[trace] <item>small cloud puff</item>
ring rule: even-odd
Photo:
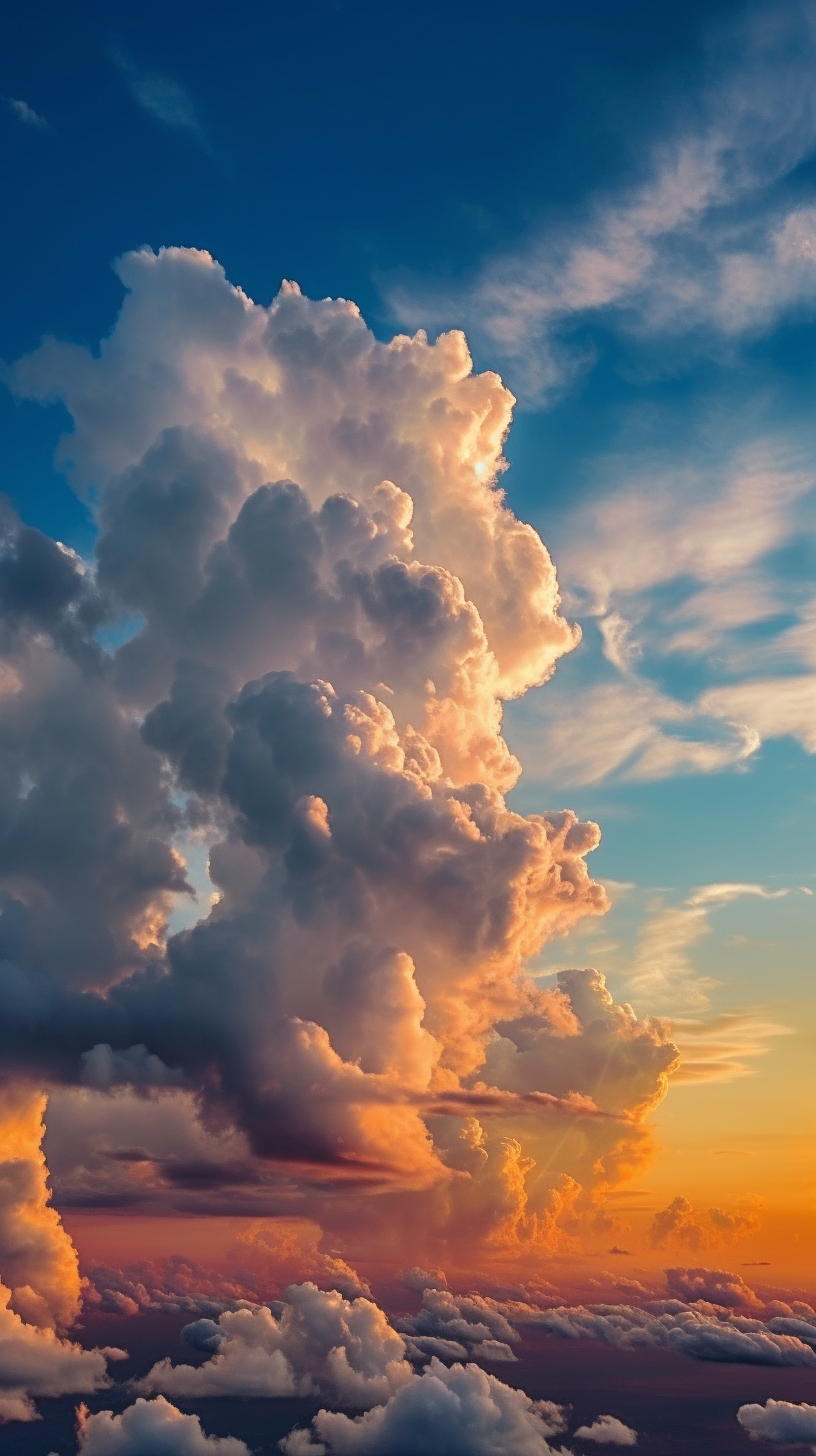
[[[47,120],[38,113],[23,99],[8,97],[6,101],[9,108],[24,125],[38,129],[46,129],[48,125]]]
[[[598,1443],[606,1443],[624,1446],[634,1446],[637,1441],[637,1431],[627,1426],[616,1417],[609,1415],[601,1415],[595,1419],[591,1426],[581,1426],[575,1432],[573,1436]]]
[[[243,1441],[230,1437],[208,1436],[203,1432],[199,1416],[184,1414],[159,1395],[154,1401],[139,1399],[118,1416],[107,1410],[91,1415],[83,1405],[78,1412],[78,1436],[80,1456],[249,1456],[249,1449]]]
[[[816,1406],[804,1403],[800,1404],[768,1399],[765,1406],[754,1403],[743,1405],[738,1409],[737,1420],[753,1439],[785,1444],[816,1444]]]
[[[678,1195],[667,1207],[654,1215],[649,1228],[649,1237],[652,1244],[659,1247],[668,1242],[679,1243],[693,1250],[716,1243],[736,1241],[757,1231],[762,1225],[755,1205],[750,1203],[735,1209],[712,1208],[699,1213],[685,1196]]]
[[[536,1456],[550,1456],[549,1437],[565,1429],[563,1410],[552,1403],[532,1400],[523,1391],[509,1387],[474,1365],[446,1367],[434,1359],[428,1369],[397,1392],[388,1403],[354,1419],[338,1412],[320,1411],[313,1421],[312,1431],[295,1430],[281,1443],[286,1456],[370,1456],[402,1456],[405,1451],[420,1450],[430,1456]]]
[[[116,49],[112,54],[112,59],[125,80],[129,92],[138,105],[156,121],[170,129],[187,135],[202,145],[206,145],[206,136],[198,115],[195,103],[182,85],[172,77],[142,69],[128,55]]]

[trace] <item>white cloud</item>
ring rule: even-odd
[[[551,1456],[548,1438],[563,1431],[565,1424],[563,1410],[549,1402],[531,1400],[523,1391],[509,1387],[474,1365],[445,1367],[435,1358],[424,1372],[402,1388],[384,1405],[354,1419],[340,1412],[320,1411],[313,1421],[313,1433],[295,1430],[282,1444],[286,1456],[320,1456],[327,1451],[336,1456],[364,1456],[403,1456],[404,1452],[420,1449],[428,1456],[517,1456]]]
[[[40,1397],[53,1397],[73,1393],[91,1393],[109,1386],[106,1360],[124,1358],[125,1352],[113,1348],[89,1349],[57,1336],[53,1330],[24,1322],[9,1306],[10,1291],[0,1284],[0,1421],[31,1421],[39,1418],[34,1401]]]
[[[525,717],[513,714],[512,743],[529,764],[530,775],[534,778],[539,764],[549,780],[581,785],[600,783],[609,778],[647,782],[686,773],[715,773],[748,760],[762,743],[758,731],[747,725],[707,718],[696,707],[673,698],[645,679],[629,676],[624,680],[564,692],[558,689]]]
[[[83,1406],[78,1413],[78,1436],[80,1456],[249,1456],[249,1449],[243,1441],[230,1437],[207,1436],[202,1429],[198,1415],[185,1415],[159,1395],[153,1402],[139,1399],[117,1416],[110,1410],[91,1414]]]
[[[122,75],[133,98],[142,109],[156,121],[169,129],[185,135],[206,147],[207,138],[192,97],[180,83],[171,77],[142,68],[121,50],[115,48],[112,52],[112,59]]]
[[[761,738],[794,737],[809,753],[816,753],[816,674],[759,679],[710,689],[700,699],[700,709]]]
[[[763,1440],[787,1445],[816,1444],[816,1406],[804,1403],[796,1404],[782,1400],[768,1399],[764,1406],[755,1403],[742,1405],[737,1412],[737,1420],[754,1440]]]
[[[627,978],[628,992],[649,1007],[660,1006],[661,1010],[701,1009],[708,1004],[709,993],[716,982],[698,974],[688,952],[711,933],[710,913],[743,897],[774,901],[787,896],[787,889],[772,890],[755,883],[718,882],[695,888],[680,905],[667,905],[658,897],[652,904],[640,930],[633,962]],[[715,1037],[727,1029],[744,1040],[746,1051],[764,1024],[765,1035],[776,1033],[767,1022],[740,1014],[737,1019],[711,1027]],[[705,1026],[685,1023],[692,1036],[705,1037]]]
[[[230,1396],[259,1397],[318,1394],[340,1403],[363,1406],[383,1403],[413,1376],[405,1357],[405,1341],[389,1324],[381,1309],[364,1297],[349,1302],[334,1290],[325,1292],[309,1282],[286,1290],[278,1318],[264,1305],[223,1312],[217,1322],[206,1321],[204,1348],[215,1351],[204,1365],[173,1365],[168,1357],[154,1366],[138,1386],[143,1393],[161,1392],[176,1397]],[[202,1333],[193,1327],[193,1341]]]
[[[772,900],[785,897],[789,891],[783,889],[772,891],[759,884],[736,882],[714,882],[694,889],[685,904],[692,906],[720,905],[745,896]]]
[[[450,1352],[453,1358],[464,1358],[469,1353],[471,1358],[513,1363],[517,1358],[510,1346],[519,1337],[494,1301],[482,1299],[478,1294],[455,1295],[443,1288],[426,1287],[423,1291],[421,1308],[416,1315],[402,1317],[394,1321],[395,1328],[408,1338],[409,1352],[415,1351],[419,1357],[434,1355],[445,1358],[442,1349],[437,1348],[440,1341],[459,1346],[459,1353]]]
[[[47,128],[48,124],[45,118],[36,112],[25,100],[14,98],[6,98],[7,104],[14,114],[24,125],[41,130]]]
[[[474,282],[453,298],[440,299],[427,290],[392,290],[391,303],[399,316],[420,321],[457,312],[513,363],[529,395],[545,395],[562,386],[582,363],[567,341],[575,320],[597,317],[637,337],[687,335],[709,348],[713,339],[762,330],[791,308],[812,306],[816,295],[813,208],[808,204],[791,208],[778,186],[816,143],[813,71],[816,25],[812,4],[789,3],[753,13],[711,62],[709,75],[695,99],[695,125],[679,124],[641,160],[641,181],[595,201],[581,220],[542,232],[525,247],[485,263]]]
[[[731,459],[664,468],[657,460],[646,477],[638,457],[597,461],[604,488],[562,523],[559,567],[570,607],[590,628],[578,657],[550,692],[511,714],[514,744],[545,768],[548,779],[591,784],[610,778],[639,781],[738,768],[756,754],[765,739],[789,735],[814,752],[816,634],[812,587],[806,573],[780,566],[778,553],[812,531],[816,477],[811,459],[781,441],[770,439],[741,447]],[[672,688],[681,673],[695,685],[681,694]],[[614,674],[596,657],[598,648]]]
[[[816,475],[809,461],[796,458],[789,444],[769,438],[741,446],[731,459],[704,467],[684,463],[667,468],[654,461],[645,479],[630,479],[629,470],[643,471],[643,467],[612,460],[605,463],[611,474],[621,476],[614,492],[604,494],[576,512],[559,556],[561,571],[571,590],[581,590],[593,614],[609,613],[617,602],[635,602],[640,594],[662,584],[685,578],[710,586],[733,586],[745,571],[790,537],[799,522],[798,505],[813,491]],[[740,622],[746,619],[746,610],[736,613],[732,599],[725,603],[730,616]],[[714,598],[702,598],[699,606],[709,605]]]
[[[606,1443],[625,1446],[634,1446],[637,1441],[637,1431],[627,1426],[616,1417],[609,1415],[601,1415],[589,1426],[585,1425],[578,1428],[574,1433],[575,1437],[598,1443]]]

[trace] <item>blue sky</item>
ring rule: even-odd
[[[68,1251],[67,1323],[82,1294],[71,1234],[84,1267],[175,1253],[200,1218],[200,1249],[224,1254],[221,1216],[312,1219],[287,1277],[354,1277],[344,1260],[447,1260],[495,1287],[575,1261],[564,1298],[656,1298],[667,1258],[771,1269],[763,1300],[769,1320],[814,1286],[812,1149],[813,971],[816,944],[816,0],[87,0],[13,7],[0,57],[0,492],[66,553],[3,518],[0,583],[10,623],[0,667],[10,818],[42,834],[42,857],[31,869],[27,828],[0,867],[17,924],[34,927],[16,962],[0,961],[22,1048],[46,1067],[29,1008],[58,1024],[45,1150]],[[375,881],[392,848],[385,800],[364,799],[375,772],[423,797],[384,891]],[[341,854],[343,813],[368,875],[324,880],[342,904],[335,922],[302,886]],[[279,805],[275,732],[301,734],[310,777]],[[396,1168],[385,1220],[361,1175],[359,1211],[331,1170]],[[27,1108],[36,1217],[50,1219],[39,1101]],[[450,904],[417,825],[443,799]],[[492,495],[506,399],[495,370],[517,399],[501,478],[509,512]],[[630,1285],[591,1261],[628,1252]],[[557,617],[549,565],[529,521],[552,552],[566,618]],[[449,330],[464,329],[478,378]],[[299,486],[265,487],[291,466]]]

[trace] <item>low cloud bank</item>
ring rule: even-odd
[[[522,1318],[524,1323],[565,1339],[593,1339],[620,1348],[650,1347],[671,1349],[696,1359],[776,1366],[816,1367],[816,1350],[797,1335],[777,1332],[775,1320],[769,1322],[688,1305],[678,1300],[649,1302],[644,1309],[629,1305],[597,1304],[555,1308],[531,1312]],[[816,1324],[807,1328],[816,1336]]]

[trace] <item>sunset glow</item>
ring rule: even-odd
[[[50,3],[45,35],[18,15],[4,83],[8,190],[17,200],[6,248],[0,590],[0,1456],[553,1456],[635,1444],[648,1456],[735,1456],[757,1442],[816,1447],[816,1261],[813,1146],[816,673],[813,396],[816,281],[816,9],[810,0],[740,7],[718,1],[660,15],[643,4],[464,6],[376,7],[364,0],[263,7],[240,2],[230,17],[217,5],[114,15],[82,3],[74,26]],[[455,90],[465,76],[481,98],[474,116]]]

